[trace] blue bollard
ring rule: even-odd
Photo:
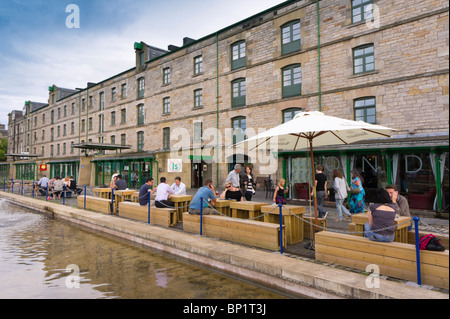
[[[114,188],[112,188],[111,191],[111,215],[114,215]]]
[[[35,187],[35,183],[33,180],[32,187],[32,197],[34,200],[34,193]]]
[[[419,232],[419,228],[418,223],[420,220],[420,218],[416,217],[414,217],[415,227],[415,233],[416,249],[416,253],[417,273],[417,280],[419,287],[421,284],[421,274],[420,257]]]
[[[283,233],[282,229],[283,223],[282,209],[283,205],[281,204],[279,204],[279,213],[280,231],[280,253],[283,254]]]
[[[200,208],[200,236],[202,236],[202,221],[203,217],[202,219],[203,213],[203,197],[201,197],[200,200],[200,205],[201,203]]]
[[[151,190],[149,190],[148,193],[148,200],[149,198],[148,203],[148,224],[150,224],[150,213],[151,207],[150,209],[151,203]]]
[[[24,185],[24,181],[22,179],[21,184],[21,195],[23,196]]]
[[[86,210],[86,184],[84,187],[84,210]]]
[[[46,191],[46,201],[48,201],[49,197],[49,189],[47,184]]]

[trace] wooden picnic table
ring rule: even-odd
[[[217,199],[215,203],[215,204],[214,208],[223,215],[226,216],[230,217],[232,216],[231,212],[230,205],[232,202],[236,202],[236,200],[229,200],[221,199]]]
[[[111,188],[93,188],[94,196],[96,197],[108,199],[111,199]]]
[[[189,206],[192,200],[192,196],[190,195],[171,195],[169,199],[169,201],[173,202],[175,204],[175,208],[177,211],[177,222],[182,222],[183,217],[183,213],[188,212],[189,208]]]
[[[235,218],[249,219],[263,221],[263,217],[260,217],[256,219],[254,218],[260,215],[261,215],[261,207],[264,206],[270,205],[270,203],[257,202],[249,201],[242,201],[240,202],[234,202],[230,203],[230,208],[232,212],[232,217]]]
[[[395,242],[408,243],[408,228],[410,224],[406,222],[410,220],[410,217],[397,217],[395,220],[395,225],[401,225],[395,228]],[[364,233],[364,225],[369,222],[368,213],[357,214],[352,216],[352,222],[355,226],[354,227],[355,232],[357,232],[355,235],[362,237],[364,236],[363,231]]]
[[[283,205],[282,212],[282,222],[285,227],[287,244],[294,244],[300,242],[304,240],[304,224],[302,219],[305,212],[305,207],[300,206],[288,205]],[[264,222],[278,224],[280,223],[279,214],[280,216],[280,210],[278,206],[271,205],[267,206],[261,206],[261,214],[265,214],[264,217]]]

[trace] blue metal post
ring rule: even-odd
[[[203,216],[202,218],[203,214],[203,197],[201,197],[200,200],[200,205],[201,203],[200,208],[200,236],[202,236],[202,224]]]
[[[32,185],[32,198],[34,198],[35,183],[33,180]]]
[[[112,188],[111,191],[111,215],[115,214],[114,213],[114,188]]]
[[[84,187],[84,210],[86,210],[86,184]]]
[[[49,191],[48,193],[49,189],[48,185],[47,184],[46,191],[46,201],[48,201],[49,197]]]
[[[14,179],[11,179],[12,182],[11,187],[11,193],[13,193]]]
[[[151,190],[149,190],[148,193],[148,224],[150,224],[150,213],[151,207],[150,209],[151,205]]]
[[[63,185],[63,205],[65,205],[65,185]]]
[[[418,285],[421,285],[421,273],[420,258],[420,254],[419,235],[419,228],[418,223],[420,219],[421,218],[415,217],[414,216],[415,228],[415,233],[416,249],[416,253],[417,273],[417,279]]]
[[[283,222],[282,209],[283,205],[281,204],[279,204],[279,213],[280,231],[280,253],[283,254]]]

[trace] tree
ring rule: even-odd
[[[7,157],[4,155],[8,152],[7,151],[8,142],[6,138],[2,138],[0,142],[0,162],[2,162],[6,161]]]

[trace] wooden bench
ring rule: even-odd
[[[333,263],[365,271],[368,265],[373,264],[379,267],[381,275],[385,275],[409,281],[417,282],[416,245],[395,242],[389,243],[385,243],[372,241],[367,238],[345,234],[323,231],[315,235],[315,252],[316,260]],[[420,251],[421,272],[422,284],[448,289],[449,287],[449,255],[448,250],[443,252],[425,251]]]
[[[111,199],[108,199],[91,196],[86,196],[86,209],[89,210],[100,213],[108,215],[111,215]],[[78,208],[84,209],[84,202],[85,196],[78,196],[77,198]],[[114,214],[116,214],[116,207],[114,207]]]
[[[304,220],[308,222],[303,222],[304,226],[304,239],[310,240],[314,240],[315,228],[315,217],[303,217]],[[327,227],[327,223],[326,219],[322,218],[318,218],[318,226],[325,228]],[[319,232],[324,230],[322,228],[318,228]]]
[[[177,217],[175,209],[165,208],[157,208],[151,205],[150,210],[150,223],[166,227],[175,227],[177,224]],[[148,222],[148,206],[141,206],[140,204],[131,202],[119,202],[119,216],[122,217],[145,222]]]
[[[230,241],[275,251],[280,250],[280,237],[279,233],[280,229],[279,225],[250,220],[235,219],[227,217],[215,215],[204,215],[202,225],[203,235],[211,237]],[[195,234],[200,234],[200,215],[191,215],[186,212],[183,216],[183,230]],[[283,225],[283,247],[286,247],[286,235],[285,228]]]

